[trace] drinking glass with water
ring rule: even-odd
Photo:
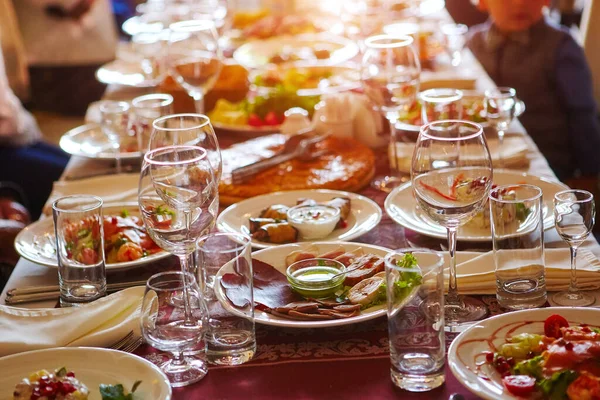
[[[96,300],[106,294],[106,280],[103,233],[102,199],[94,196],[77,195],[58,198],[52,205],[55,232],[60,292],[60,302],[62,306],[75,306]]]
[[[490,212],[497,287],[497,300],[502,307],[514,310],[527,309],[544,305],[547,298],[544,263],[544,248],[543,205],[541,189],[532,185],[521,184],[498,186],[490,192]]]
[[[208,361],[213,364],[222,365],[238,365],[247,362],[255,355],[256,347],[253,290],[253,279],[250,238],[246,235],[234,233],[214,233],[201,237],[198,241],[198,256],[200,281],[202,284],[203,296],[209,311],[209,319],[206,335],[206,353]],[[225,295],[225,286],[227,290]]]
[[[436,252],[426,249],[399,249],[388,254],[385,258],[386,281],[387,293],[389,342],[391,361],[391,380],[397,386],[408,391],[419,392],[431,390],[444,383],[445,342],[444,327],[444,296],[443,257]]]

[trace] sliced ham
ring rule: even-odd
[[[316,313],[319,307],[319,303],[306,301],[304,302],[296,302],[288,304],[282,307],[275,308],[275,311],[282,313],[289,313],[289,311],[296,311],[306,313]]]
[[[359,282],[376,274],[384,270],[384,260],[377,256],[369,254],[355,260],[351,265],[347,266],[347,269],[353,271],[348,272],[344,281],[344,286],[354,286]]]
[[[335,260],[340,262],[346,266],[347,267],[354,262],[354,260],[363,255],[364,254],[364,250],[362,248],[358,248],[350,252],[346,252],[342,254],[335,258]]]

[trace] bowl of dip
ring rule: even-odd
[[[313,204],[315,205],[300,205],[290,208],[287,212],[287,219],[289,224],[298,230],[300,236],[305,239],[318,239],[326,237],[334,230],[340,219],[340,212],[339,208],[327,205]]]
[[[317,299],[331,297],[341,288],[345,278],[346,267],[340,262],[335,260],[320,258],[313,258],[299,261],[292,264],[287,268],[286,273],[287,279],[293,290],[306,298],[315,298]]]

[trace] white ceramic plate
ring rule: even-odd
[[[367,252],[377,255],[384,258],[391,250],[381,247],[362,243],[342,242],[314,242],[312,243],[302,243],[282,245],[275,248],[271,248],[258,251],[252,254],[253,260],[258,260],[269,264],[285,275],[286,268],[285,259],[287,255],[294,251],[307,248],[313,245],[317,247],[319,253],[325,253],[336,249],[343,246],[346,251],[351,251],[358,248],[362,248]],[[311,321],[301,321],[281,318],[259,310],[255,309],[255,321],[262,324],[281,327],[294,328],[318,328],[347,325],[365,321],[380,317],[386,314],[386,305],[382,304],[362,311],[359,316],[342,319]],[[224,274],[231,271],[231,264],[226,264],[221,268],[216,277],[215,289],[216,296],[226,309],[234,313],[224,292],[219,282],[220,277]]]
[[[264,40],[257,40],[249,42],[241,46],[234,52],[233,57],[238,63],[249,69],[260,68],[270,64],[271,57],[279,54],[283,51],[290,54],[294,54],[302,58],[296,61],[288,61],[279,65],[288,65],[298,63],[305,63],[309,61],[313,61],[322,65],[335,65],[343,63],[355,57],[358,53],[359,49],[356,43],[348,39],[342,37],[325,34],[309,34],[305,35],[276,37]],[[313,58],[308,50],[328,50],[330,53],[328,58],[320,59]],[[301,55],[306,51],[306,56]]]
[[[21,256],[28,260],[38,264],[54,268],[58,268],[57,261],[53,217],[47,217],[28,226],[19,233],[15,239],[15,249]],[[166,251],[161,251],[134,261],[118,263],[106,264],[106,270],[111,271],[132,268],[170,256]],[[108,204],[103,206],[103,215],[116,215],[120,214],[122,210],[126,210],[132,215],[140,216],[139,207],[135,204]]]
[[[502,385],[500,374],[487,366],[477,374],[478,369],[475,363],[484,361],[483,352],[493,351],[488,342],[496,332],[496,338],[492,340],[495,346],[506,342],[505,336],[508,330],[517,327],[527,321],[535,322],[518,328],[509,335],[513,336],[525,332],[543,334],[543,323],[546,318],[554,314],[562,315],[572,324],[588,323],[600,320],[600,310],[592,308],[571,308],[551,307],[547,308],[518,311],[502,314],[476,323],[454,339],[448,351],[448,363],[453,374],[465,387],[478,396],[491,400],[515,400],[519,398],[510,394]],[[485,379],[485,375],[491,379]]]
[[[59,143],[60,147],[66,152],[72,155],[97,159],[116,159],[117,153],[114,152],[114,148],[108,137],[102,130],[99,124],[87,124],[71,129],[62,136]],[[136,159],[140,159],[140,152],[127,152],[119,153],[119,158],[123,160]]]
[[[96,77],[98,81],[108,85],[112,84],[136,87],[154,87],[157,85],[157,81],[147,79],[145,75],[140,61],[132,60],[122,60],[119,59],[103,65],[96,71]]]
[[[446,229],[432,220],[420,210],[414,197],[411,183],[409,182],[391,191],[385,201],[384,207],[389,216],[397,223],[407,228],[427,236],[443,239],[447,238]],[[506,170],[495,170],[493,180],[495,184],[500,185],[525,183],[537,186],[542,189],[544,204],[542,212],[544,219],[544,230],[554,227],[553,206],[553,198],[556,192],[568,189],[567,185],[544,178],[519,172]],[[458,240],[464,241],[477,242],[492,241],[491,230],[476,227],[467,226],[459,228]]]
[[[42,369],[52,372],[63,367],[75,373],[76,378],[88,387],[90,393],[89,400],[100,400],[99,384],[122,384],[128,392],[136,381],[142,381],[135,393],[135,399],[170,400],[172,392],[167,378],[157,366],[142,358],[132,354],[115,350],[96,348],[75,347],[73,348],[61,348],[41,350],[26,352],[0,358],[0,367],[3,372],[0,377],[0,399],[11,399],[15,385],[30,374]]]
[[[309,198],[321,202],[330,200],[336,197],[347,197],[351,199],[351,209],[346,228],[334,230],[329,236],[318,240],[327,241],[349,241],[368,232],[378,224],[382,216],[382,212],[379,206],[373,201],[363,196],[349,192],[322,189],[318,190],[305,190],[278,192],[254,197],[229,206],[217,217],[217,226],[220,231],[249,234],[248,221],[250,217],[257,217],[262,210],[272,205],[281,204],[294,207],[298,198]],[[281,245],[253,240],[252,245],[256,248],[267,248]],[[299,242],[310,242],[300,238]]]

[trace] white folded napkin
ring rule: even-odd
[[[457,254],[457,269],[458,289],[461,294],[496,294],[495,266],[493,252],[482,253],[462,252]],[[568,248],[560,249],[545,249],[545,270],[546,286],[548,291],[558,291],[568,289],[570,280],[570,253]],[[587,290],[600,288],[600,261],[589,250],[579,250],[577,257],[577,278],[579,288]],[[446,267],[444,279],[448,280],[448,271]],[[514,274],[519,273],[515,267]],[[446,255],[446,264],[448,261],[448,255]]]
[[[102,176],[88,178],[72,181],[58,181],[54,182],[52,192],[44,208],[44,214],[48,215],[52,215],[52,203],[57,199],[64,196],[80,194],[97,196],[103,199],[104,204],[112,203],[137,202],[137,198],[139,175],[137,172],[130,174],[122,174]]]
[[[0,356],[40,349],[68,346],[107,347],[124,337],[132,330],[136,336],[140,336],[139,319],[145,287],[132,287],[79,307],[48,309],[26,309],[7,306],[0,306]]]
[[[523,138],[516,136],[505,137],[503,145],[504,167],[509,168],[523,168],[529,165],[528,154],[528,148],[527,144]],[[396,144],[397,151],[398,169],[401,172],[410,173],[412,158],[414,150],[414,143],[398,142]],[[491,139],[487,141],[492,158],[493,166],[499,167],[499,148],[497,139]],[[391,150],[390,146],[390,157],[392,160]]]

